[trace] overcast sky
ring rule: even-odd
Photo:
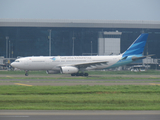
[[[0,0],[0,18],[4,18],[33,19],[82,19],[87,20],[85,19],[92,20],[151,20],[160,21],[160,0]]]

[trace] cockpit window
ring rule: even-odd
[[[15,62],[21,62],[19,60],[15,60]]]

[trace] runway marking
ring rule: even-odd
[[[13,77],[11,76],[5,76],[8,77]]]
[[[160,84],[150,83],[150,85],[160,85]]]
[[[17,85],[28,86],[33,86],[28,84],[27,84],[15,83],[13,83]]]
[[[158,77],[150,76],[150,78],[156,78]]]

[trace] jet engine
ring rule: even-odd
[[[61,67],[60,72],[64,74],[67,74],[76,73],[80,70],[76,67],[70,66],[64,66],[66,67]]]
[[[49,74],[56,74],[60,73],[60,71],[52,70],[47,70],[46,73]]]

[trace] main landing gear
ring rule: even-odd
[[[88,73],[72,73],[71,76],[88,76]]]
[[[28,71],[25,71],[25,76],[28,76]]]

